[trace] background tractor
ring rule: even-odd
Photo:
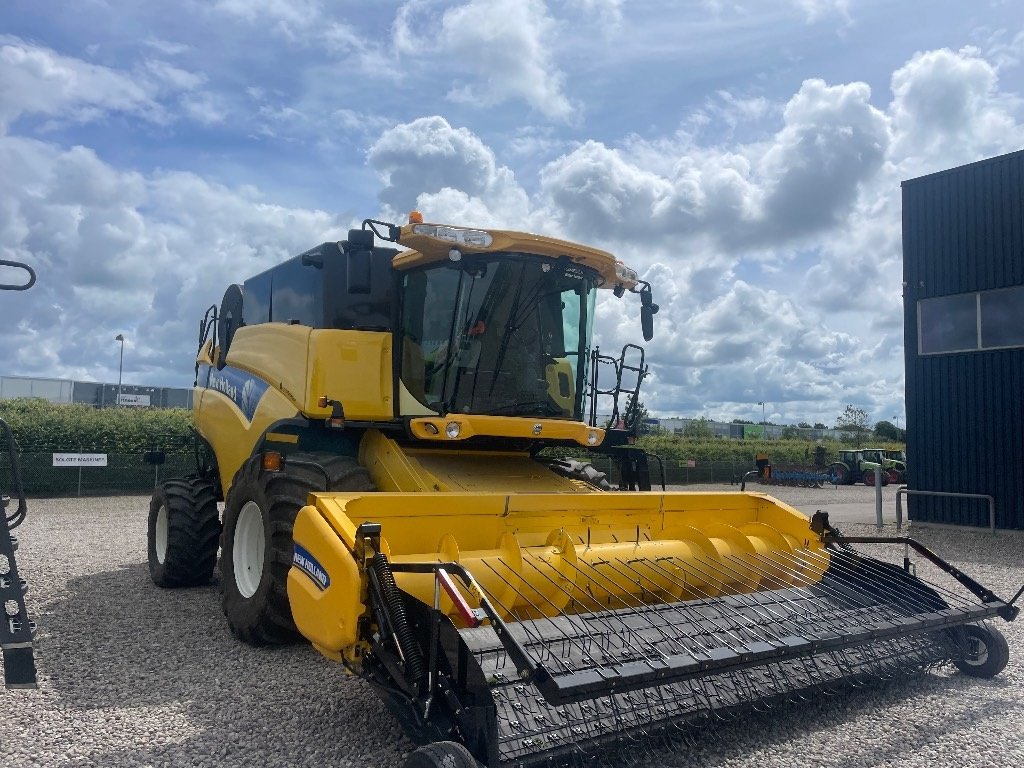
[[[845,684],[952,660],[971,674],[995,675],[1007,662],[1003,635],[976,622],[992,616],[1014,619],[1017,610],[963,576],[960,592],[939,592],[909,571],[857,554],[821,513],[812,520],[762,493],[653,493],[647,453],[633,444],[635,425],[599,428],[599,411],[619,426],[622,397],[635,402],[647,369],[642,348],[629,344],[614,358],[591,346],[597,294],[639,296],[642,336],[651,339],[656,308],[649,285],[608,252],[533,234],[427,224],[415,213],[404,227],[368,219],[343,242],[323,244],[230,288],[201,322],[194,402],[197,468],[192,476],[163,482],[153,493],[148,523],[149,566],[153,582],[167,588],[208,582],[219,557],[224,611],[230,631],[247,643],[266,645],[306,638],[321,654],[368,681],[420,747],[409,757],[408,767],[555,764],[685,723]],[[608,455],[619,464],[620,492],[585,460],[550,458],[569,448]],[[937,557],[933,567],[959,574]]]
[[[866,485],[871,486],[875,485],[875,473],[882,469],[882,485],[888,485],[895,475],[894,463],[890,462],[883,463],[883,449],[859,449],[857,450],[841,450],[837,461],[831,464],[827,470],[831,480],[835,485],[852,484],[862,482]]]

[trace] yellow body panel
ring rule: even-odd
[[[382,549],[393,562],[457,562],[466,567],[501,613],[514,618],[554,616],[600,603],[610,609],[638,601],[653,603],[788,586],[797,578],[801,584],[817,582],[829,561],[817,537],[810,532],[806,516],[767,495],[751,493],[646,493],[625,494],[519,493],[347,494],[316,494],[300,512],[294,540],[322,562],[336,562],[358,524],[371,521],[382,524]],[[353,648],[340,643],[334,616],[316,609],[311,600],[293,602],[293,614],[299,629],[329,655],[352,654]],[[433,576],[401,573],[395,575],[400,588],[427,604],[434,602]],[[330,575],[332,589],[358,596],[362,584],[347,565]],[[799,551],[808,554],[801,568],[772,569],[771,563]],[[458,624],[458,614],[445,599],[441,605]],[[293,571],[295,579],[309,581],[307,575]]]
[[[322,394],[344,403],[346,418],[357,420],[393,419],[392,385],[391,333],[329,329],[312,329],[306,326],[277,323],[262,323],[240,328],[233,338],[227,360],[229,365],[259,376],[293,402],[297,410],[315,418],[327,418],[332,409],[317,407],[317,400]]]
[[[262,435],[274,422],[298,415],[294,403],[272,388],[268,389],[262,397],[250,422],[229,396],[212,389],[201,388],[196,391],[193,406],[196,428],[207,441],[215,453],[220,473],[220,480],[225,497],[235,474],[252,452],[254,446]]]
[[[367,469],[379,491],[422,493],[457,491],[491,492],[496,491],[523,493],[538,492],[561,492],[584,493],[596,490],[591,486],[553,473],[524,453],[503,453],[459,450],[419,449],[401,445],[376,431],[369,431],[360,444],[359,462]],[[411,504],[419,504],[418,496]]]
[[[369,421],[374,420],[389,420],[394,417],[393,388],[392,334],[384,332],[321,329],[312,331],[309,340],[309,367],[301,410],[312,417],[327,418],[331,410],[316,407],[317,399],[322,395],[343,402],[346,419]]]
[[[285,324],[275,322],[241,327],[234,334],[227,357],[228,365],[255,374],[268,382],[272,389],[278,390],[293,403],[296,409],[301,410],[307,387],[307,367],[309,352],[309,339],[312,329],[306,326]]]
[[[399,243],[413,250],[401,252],[393,258],[392,263],[395,268],[401,270],[448,259],[450,249],[456,248],[466,256],[496,252],[520,251],[555,258],[566,255],[575,262],[586,265],[601,274],[604,279],[603,285],[609,288],[623,282],[616,274],[617,259],[609,252],[575,243],[545,236],[521,232],[497,230],[486,230],[494,240],[489,247],[482,247],[445,241],[434,237],[413,233],[413,225],[406,225],[402,230]],[[628,281],[623,287],[631,288],[635,281]]]

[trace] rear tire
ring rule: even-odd
[[[209,582],[215,569],[221,527],[214,483],[197,477],[166,480],[154,489],[149,512],[147,537],[148,561],[151,578],[157,586],[168,588],[200,586]]]
[[[998,630],[993,627],[980,625],[967,625],[962,628],[962,635],[958,638],[966,654],[954,660],[954,664],[965,675],[982,678],[992,678],[1006,667],[1009,659],[1009,648],[1005,636]]]
[[[223,609],[232,632],[241,640],[255,646],[282,644],[298,639],[287,596],[287,575],[293,559],[292,530],[298,510],[307,503],[308,493],[319,491],[375,491],[366,469],[352,457],[335,455],[296,454],[286,458],[279,472],[262,471],[260,455],[252,456],[237,473],[227,497],[222,538],[221,576],[223,585]]]
[[[480,768],[480,765],[466,747],[460,743],[449,741],[442,741],[429,744],[418,748],[411,753],[404,764],[404,768]]]
[[[850,473],[848,468],[842,463],[834,463],[828,467],[829,480],[835,485],[847,485],[850,481]]]

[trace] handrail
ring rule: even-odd
[[[24,270],[28,276],[25,283],[19,285],[0,283],[0,290],[5,290],[22,291],[27,290],[33,286],[37,278],[36,274],[32,267],[24,263],[5,259],[0,259],[0,266]]]
[[[901,495],[915,495],[957,498],[976,498],[988,500],[990,529],[993,535],[996,535],[995,506],[994,496],[987,494],[965,493],[937,491],[911,490],[902,485],[896,492],[897,530],[901,530],[903,515]]]

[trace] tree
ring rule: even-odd
[[[874,430],[875,435],[878,439],[901,443],[906,441],[906,431],[896,426],[888,421],[883,420],[876,423]]]
[[[863,409],[854,407],[852,404],[848,404],[843,413],[836,419],[836,429],[844,433],[844,437],[858,448],[862,446],[866,437],[871,431],[868,425],[868,413]]]
[[[799,428],[804,429],[808,429],[812,428],[812,425],[806,422],[802,421],[797,424],[798,429]]]
[[[631,396],[623,413],[622,417],[627,428],[631,428],[635,435],[639,435],[648,431],[645,423],[650,417],[648,412],[642,401],[639,401],[635,396]]]
[[[813,426],[814,430],[815,429],[823,430],[828,428],[823,424],[824,423],[819,422],[815,422]]]
[[[692,438],[697,439],[713,437],[713,433],[709,425],[709,420],[703,417],[697,419],[691,420],[683,431],[683,436],[687,438]]]

